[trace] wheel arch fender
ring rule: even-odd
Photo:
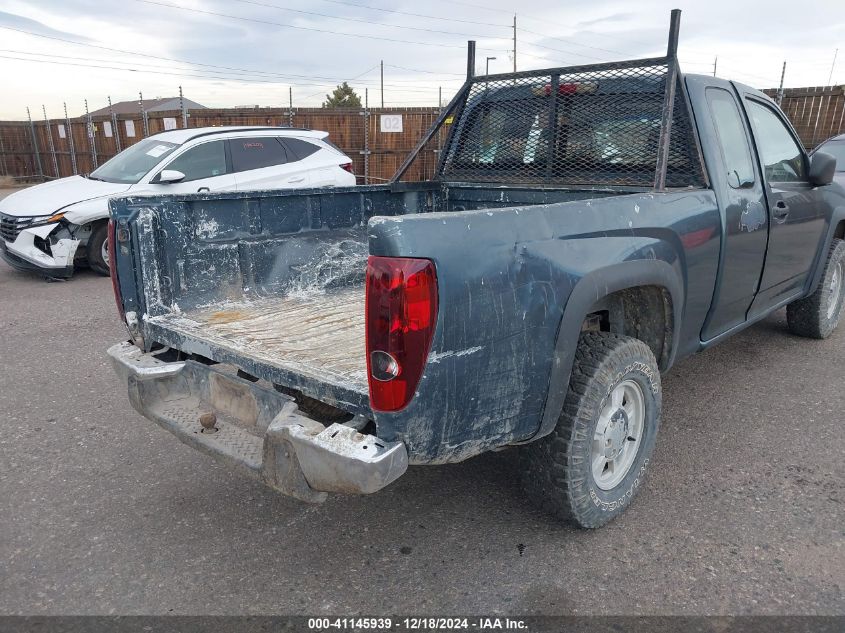
[[[671,366],[677,349],[681,330],[680,325],[685,299],[684,285],[679,272],[664,260],[634,260],[611,265],[592,272],[581,278],[573,288],[566,304],[556,336],[553,362],[548,384],[548,391],[542,417],[537,433],[526,441],[533,441],[550,433],[554,428],[562,410],[583,322],[595,305],[614,293],[646,286],[655,286],[667,291],[671,304],[670,316],[672,331],[667,366]]]
[[[814,292],[820,283],[832,242],[834,238],[845,239],[845,204],[834,208],[832,213],[830,222],[822,244],[816,256],[812,274],[809,285],[806,289],[805,296],[808,296]]]
[[[107,220],[109,216],[108,198],[100,198],[77,203],[64,208],[64,219],[69,222],[76,225],[81,226],[101,220]]]

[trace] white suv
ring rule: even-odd
[[[106,232],[109,198],[118,195],[182,193],[355,185],[356,179],[352,171],[352,161],[327,140],[328,132],[276,127],[218,127],[166,131],[138,142],[105,163],[89,175],[68,177],[25,189],[0,200],[0,253],[9,264],[18,269],[35,271],[50,277],[68,278],[72,275],[75,263],[88,263],[93,270],[104,275],[109,274]]]

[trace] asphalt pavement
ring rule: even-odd
[[[832,614],[845,614],[845,424],[845,325],[828,341],[803,340],[788,333],[782,311],[712,350],[681,362],[664,379],[664,417],[647,485],[623,517],[596,532],[572,529],[535,509],[519,490],[515,450],[490,454],[453,466],[413,468],[394,485],[370,497],[331,496],[323,506],[310,506],[279,495],[193,451],[135,413],[104,355],[106,347],[126,337],[117,317],[109,280],[83,270],[68,282],[50,283],[0,264],[0,614]]]

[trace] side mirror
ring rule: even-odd
[[[830,184],[833,180],[837,161],[835,157],[829,154],[820,151],[814,153],[810,156],[809,179],[812,184],[816,186],[822,186]]]
[[[177,183],[185,179],[186,175],[180,171],[174,170],[170,170],[164,169],[159,175],[156,180],[159,184],[168,184]]]

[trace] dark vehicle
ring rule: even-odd
[[[813,155],[817,152],[822,152],[830,155],[836,158],[836,171],[834,175],[834,180],[845,187],[845,133],[831,138],[817,146],[813,151]]]
[[[457,462],[494,449],[520,445],[527,491],[550,511],[583,527],[599,527],[628,507],[648,471],[661,415],[661,374],[686,355],[708,348],[785,305],[790,329],[798,335],[825,339],[839,322],[843,307],[845,189],[831,182],[836,161],[821,151],[808,158],[786,118],[763,92],[710,76],[680,75],[675,57],[679,14],[674,11],[668,57],[481,77],[470,76],[420,148],[448,121],[452,121],[433,182],[399,182],[413,155],[390,184],[343,189],[125,198],[112,201],[113,279],[118,307],[132,338],[108,350],[137,410],[191,445],[295,498],[320,502],[328,492],[373,493],[397,479],[409,465]]]

